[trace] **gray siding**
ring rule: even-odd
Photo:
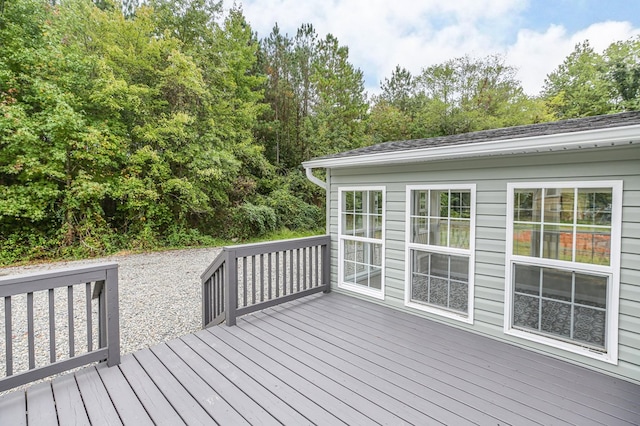
[[[436,320],[568,360],[594,369],[640,382],[640,149],[633,147],[580,152],[533,155],[518,157],[509,156],[476,160],[444,161],[396,166],[331,169],[330,218],[329,228],[332,236],[332,277],[335,290],[338,274],[337,264],[338,190],[340,186],[374,185],[386,187],[386,283],[385,300],[378,302]],[[623,222],[622,227],[619,338],[619,366],[613,365],[503,334],[504,314],[506,213],[507,183],[522,181],[585,181],[589,180],[623,180]],[[451,184],[476,183],[476,244],[474,325],[469,325],[404,307],[405,255],[405,212],[406,184]]]

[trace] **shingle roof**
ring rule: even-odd
[[[387,142],[312,159],[317,160],[352,157],[389,152],[410,151],[416,149],[430,148],[457,145],[461,145],[502,140],[512,140],[524,138],[557,134],[562,134],[609,128],[614,128],[640,124],[640,111],[612,114],[544,123],[480,131],[455,135],[421,139]]]

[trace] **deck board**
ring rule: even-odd
[[[91,424],[98,424],[121,425],[122,423],[118,414],[105,387],[100,379],[95,367],[89,367],[76,372],[75,376],[79,390]],[[31,425],[31,412],[29,412],[29,422]]]
[[[134,353],[134,356],[151,379],[160,391],[179,414],[183,421],[189,425],[196,424],[206,424],[212,422],[212,418],[198,402],[180,383],[171,373],[155,356],[148,348]]]
[[[124,376],[139,400],[145,408],[152,420],[157,425],[162,425],[170,426],[174,425],[178,426],[186,424],[164,395],[158,388],[132,354],[123,357],[122,362],[118,367]]]
[[[149,425],[152,426],[153,422],[146,410],[125,378],[119,368],[111,368],[101,365],[97,371],[121,419],[124,424],[133,424],[143,426]]]
[[[50,382],[43,382],[30,387],[27,392],[27,405],[28,419],[31,424],[36,424],[40,426],[53,426],[57,425],[57,419],[55,403]]]
[[[85,425],[90,425],[90,423],[86,410],[82,401],[82,397],[78,388],[73,374],[67,374],[52,380],[53,393],[56,405],[57,414],[59,423],[64,425],[69,424],[73,424],[78,426]]]
[[[5,425],[26,426],[27,424],[26,409],[26,394],[23,392],[15,392],[4,395],[0,398],[0,425]]]
[[[93,366],[0,397],[0,425],[92,424],[159,425],[213,425],[217,424],[288,425],[373,425],[377,424],[518,425],[557,424],[618,426],[640,424],[640,386],[530,351],[355,298],[333,293],[294,301],[240,318],[236,327],[216,326],[123,357],[119,367]]]

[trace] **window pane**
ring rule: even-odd
[[[536,194],[537,190],[531,189],[516,189],[514,195],[514,221],[522,221],[531,222],[540,220],[540,205],[539,201],[534,201],[536,198]]]
[[[372,266],[370,268],[369,284],[370,288],[381,289],[382,279],[382,272],[381,268]]]
[[[596,228],[592,227],[578,226],[576,229],[576,262],[603,265],[609,265],[611,252],[611,237],[610,230],[605,228]]]
[[[412,238],[411,242],[422,244],[428,244],[428,237],[427,218],[418,218],[412,217],[411,220]]]
[[[412,250],[413,256],[412,270],[414,273],[425,274],[429,274],[430,256],[428,253],[423,252],[414,250],[413,252]]]
[[[470,231],[470,222],[467,220],[453,220],[453,218],[450,222],[449,247],[469,249]]]
[[[581,341],[596,346],[604,348],[605,344],[606,316],[605,311],[585,307],[575,306],[574,309],[574,340]]]
[[[513,326],[521,327],[538,330],[539,316],[539,298],[516,294],[514,298]]]
[[[354,192],[354,211],[357,212],[363,212],[363,201],[364,193],[361,191],[356,191],[358,192]]]
[[[370,211],[378,215],[382,215],[383,209],[383,202],[382,191],[374,191],[373,194],[374,203],[373,207],[375,207]]]
[[[514,265],[514,291],[520,293],[524,293],[536,295],[540,295],[540,276],[541,268],[537,266],[521,265]]]
[[[460,283],[452,281],[450,285],[450,297],[449,308],[459,311],[464,312],[468,312],[468,285],[465,283]]]
[[[561,223],[574,224],[574,205],[575,189],[571,188],[551,188],[545,190],[544,211],[544,223]]]
[[[540,249],[540,225],[528,224],[515,224],[513,234],[513,254],[524,256],[539,257]]]
[[[368,237],[371,238],[382,239],[382,216],[378,215],[371,215],[369,218],[369,232]]]
[[[354,203],[354,192],[350,191],[348,191],[343,193],[344,201],[344,207],[345,211],[352,212],[353,212],[355,208]]]
[[[429,277],[427,276],[417,274],[413,273],[412,276],[411,299],[415,301],[428,303],[428,285]]]
[[[468,282],[469,278],[469,260],[467,257],[457,256],[450,256],[450,275],[451,279],[459,281]]]
[[[429,294],[429,303],[440,306],[444,307],[448,307],[448,280],[432,276],[430,279]]]
[[[449,256],[444,254],[432,253],[431,256],[431,266],[430,264],[431,275],[440,277],[449,278]]]
[[[577,219],[579,224],[601,225],[606,226],[611,226],[612,189],[588,189],[586,188],[578,190],[578,210]]]
[[[380,244],[369,243],[365,243],[366,250],[369,254],[369,258],[365,261],[375,266],[382,267],[382,245]]]
[[[431,217],[437,217],[448,218],[448,191],[432,190],[430,192],[430,211],[429,213]]]
[[[452,191],[450,197],[451,209],[450,216],[453,218],[470,218],[470,191]]]
[[[354,215],[354,217],[355,222],[354,229],[354,235],[360,236],[364,236],[365,231],[364,226],[364,218],[362,214],[358,214]]]
[[[346,235],[353,235],[354,225],[354,218],[353,214],[349,213],[345,213],[347,214],[343,214],[343,234]]]
[[[570,302],[572,297],[572,280],[573,274],[571,271],[557,270],[558,269],[543,268],[543,277],[542,296],[545,297]]]
[[[350,241],[346,240],[345,242],[344,240],[344,251],[343,256],[345,260],[355,261],[356,244],[354,241]]]
[[[413,191],[413,199],[412,214],[418,216],[428,216],[428,202],[427,204],[428,196],[428,191]]]
[[[588,275],[575,273],[575,303],[597,307],[604,309],[606,308],[608,278],[606,277]]]
[[[430,221],[429,244],[439,246],[447,246],[448,242],[448,228],[447,221],[442,219],[437,218],[433,218],[428,221]]]
[[[572,261],[573,251],[573,227],[567,227],[551,225],[545,225],[543,233],[543,258]]]
[[[571,304],[547,300],[542,299],[541,321],[540,330],[547,333],[569,338],[571,335]]]

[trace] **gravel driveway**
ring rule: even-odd
[[[140,254],[120,255],[79,261],[48,263],[28,266],[0,268],[0,276],[35,272],[105,262],[115,262],[119,264],[119,289],[121,352],[123,355],[200,329],[202,320],[201,307],[201,290],[200,275],[220,251],[220,248],[205,248],[179,250]]]

